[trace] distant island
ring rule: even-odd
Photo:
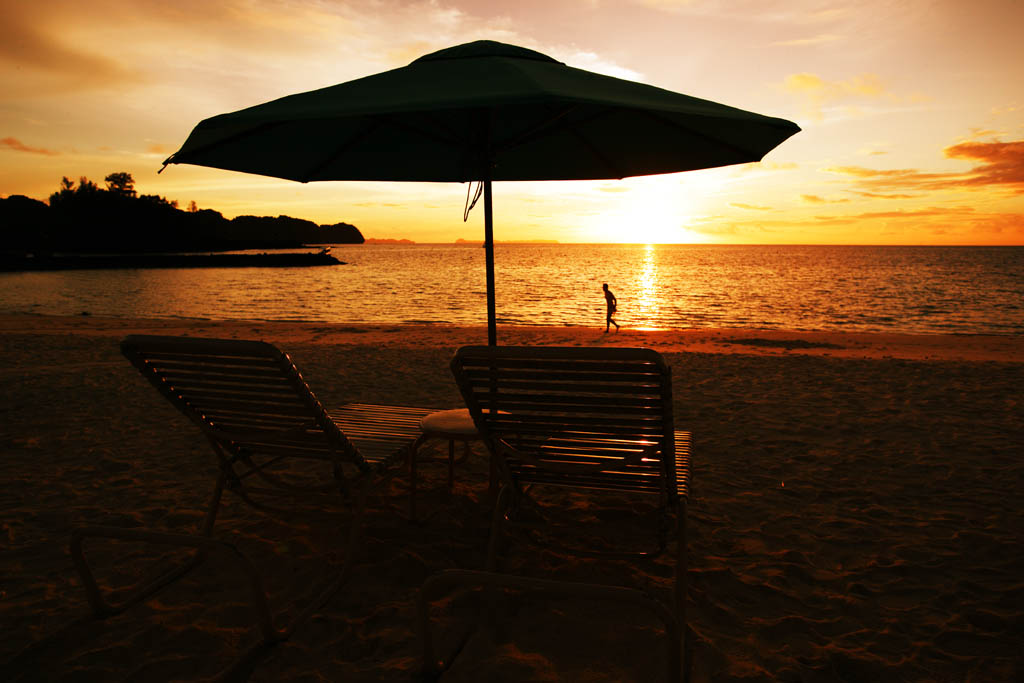
[[[365,238],[363,243],[368,244],[399,244],[408,245],[417,244],[414,241],[407,239],[379,238]]]
[[[285,216],[241,216],[228,220],[218,210],[198,209],[193,201],[186,210],[179,209],[177,202],[157,195],[137,195],[130,173],[119,172],[107,175],[104,189],[82,176],[77,185],[65,176],[58,191],[50,195],[48,203],[20,195],[0,199],[0,251],[8,258],[51,258],[56,254],[90,255],[216,252],[233,250],[298,248],[308,245],[365,243],[364,237],[355,226],[341,222],[330,225],[319,225],[311,221]]]

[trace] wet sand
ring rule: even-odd
[[[1015,337],[848,334],[753,330],[647,331],[541,327],[498,329],[505,344],[649,346],[663,352],[673,369],[676,425],[694,432],[694,485],[688,513],[690,580],[688,623],[694,635],[693,681],[1011,681],[1024,679],[1024,340]],[[245,594],[226,561],[215,558],[142,605],[103,621],[92,621],[67,549],[72,527],[95,523],[191,532],[203,513],[215,476],[214,456],[200,433],[157,394],[118,353],[119,338],[132,332],[264,339],[289,352],[324,405],[358,401],[449,408],[460,404],[447,362],[458,345],[486,342],[482,328],[0,316],[0,416],[2,543],[0,560],[0,667],[9,681],[188,680],[213,676],[253,639]],[[430,574],[445,568],[482,568],[488,531],[487,462],[480,447],[457,471],[454,495],[446,496],[444,467],[423,467],[420,525],[405,520],[407,475],[400,474],[370,502],[363,553],[346,587],[292,636],[259,659],[249,680],[413,680],[421,660],[414,619],[416,590]],[[657,623],[642,613],[580,601],[524,598],[506,603],[501,631],[475,633],[444,680],[661,680],[664,657]],[[282,602],[318,578],[341,539],[328,522],[278,523],[229,497],[217,523],[218,535],[232,540],[264,570],[273,601]],[[584,560],[520,545],[505,561],[511,573],[635,585],[667,599],[672,569],[667,557],[645,562]],[[95,561],[113,581],[132,581],[157,554],[131,546],[96,547]],[[625,501],[572,494],[575,512],[607,531],[632,516]],[[472,597],[457,595],[436,607],[442,646],[470,621]]]

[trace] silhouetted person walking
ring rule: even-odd
[[[610,330],[610,325],[614,325],[617,332],[619,329],[619,324],[613,320],[613,316],[617,310],[617,300],[615,296],[609,288],[607,282],[602,285],[606,301],[606,332]]]

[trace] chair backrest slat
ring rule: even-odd
[[[265,369],[271,371],[276,371],[278,366],[273,358],[246,356],[226,355],[223,351],[219,353],[181,353],[162,353],[156,352],[149,355],[150,360],[160,363],[162,367],[191,369],[198,363],[230,367],[236,367],[249,368],[253,370]]]
[[[243,383],[255,383],[261,381],[278,382],[282,379],[279,368],[261,366],[255,367],[248,367],[225,364],[197,358],[195,363],[187,366],[181,364],[163,365],[158,359],[149,359],[151,363],[159,364],[163,372],[170,376],[185,379],[199,379],[209,377],[222,378],[229,381]]]
[[[659,354],[649,349],[554,347],[504,347],[474,346],[460,348],[452,362],[452,371],[478,429],[493,451],[501,454],[511,476],[532,482],[622,490],[655,491],[674,498],[676,492],[670,369]]]
[[[193,421],[213,440],[228,451],[252,456],[306,449],[309,456],[320,457],[316,453],[333,454],[365,471],[369,466],[348,439],[330,419],[288,356],[265,342],[142,335],[133,335],[124,339],[121,345],[123,354],[168,400]]]

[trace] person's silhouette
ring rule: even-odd
[[[617,332],[619,329],[619,324],[613,320],[613,316],[617,310],[617,300],[615,296],[609,288],[607,282],[602,285],[606,302],[606,332],[610,330],[610,325],[614,325]]]

